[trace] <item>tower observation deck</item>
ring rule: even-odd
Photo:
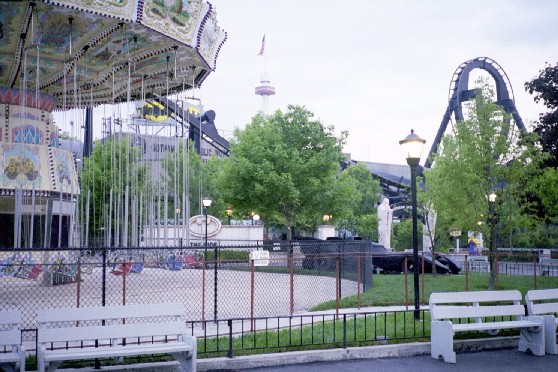
[[[261,73],[261,78],[260,85],[255,88],[255,94],[262,96],[262,112],[267,115],[269,112],[269,95],[275,95],[275,87],[270,85],[270,81],[269,74],[265,73]]]

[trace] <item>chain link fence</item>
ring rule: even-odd
[[[186,307],[185,320],[190,321],[202,321],[289,315],[311,310],[314,306],[327,301],[338,301],[343,297],[360,294],[372,287],[373,274],[379,272],[375,259],[384,258],[386,254],[371,253],[367,242],[347,242],[301,241],[255,246],[211,246],[206,253],[205,249],[153,248],[132,249],[0,250],[0,306],[1,310],[16,309],[22,313],[24,329],[36,329],[36,313],[43,308],[78,307],[160,303],[183,303]],[[507,252],[495,256],[497,270],[500,275],[525,275],[533,277],[533,288],[537,288],[537,278],[544,276],[558,276],[558,261],[550,257],[539,257],[538,252]],[[474,257],[464,255],[451,258],[460,265],[465,290],[468,290],[468,273],[477,272],[488,273],[490,268],[487,256]],[[412,281],[412,265],[408,265],[409,254],[390,254],[388,258],[401,260],[407,283]],[[264,249],[269,251],[269,259],[250,259],[250,251]],[[427,273],[433,268],[423,263],[419,271]]]
[[[344,261],[339,256],[326,258],[334,262],[334,270],[308,270],[301,267],[304,257],[298,245],[291,244],[271,252],[270,258],[264,267],[258,260],[251,260],[249,255],[256,247],[228,246],[210,247],[206,261],[205,250],[173,249],[137,249],[0,250],[0,309],[18,309],[23,315],[23,328],[36,328],[36,313],[43,308],[79,307],[181,302],[188,308],[184,318],[190,321],[278,315],[290,315],[294,312],[305,311],[322,302],[332,300],[337,296],[354,294],[363,289],[354,272],[355,268],[340,264],[335,270],[335,263]],[[213,251],[217,251],[217,262],[214,257]]]

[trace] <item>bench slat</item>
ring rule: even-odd
[[[549,300],[554,299],[558,301],[558,288],[553,289],[530,290],[529,290],[526,296],[526,301],[532,301]]]
[[[554,302],[556,303],[546,303],[532,304],[531,306],[530,314],[533,315],[551,314],[558,313],[558,302]]]
[[[45,354],[45,361],[49,362],[53,361],[91,359],[103,357],[107,358],[123,356],[132,356],[150,354],[164,354],[182,352],[188,352],[193,351],[193,347],[183,342],[170,342],[172,343],[158,344],[132,345],[134,347],[126,346],[121,346],[94,348],[90,348],[61,350],[53,350]]]
[[[43,309],[38,312],[37,320],[39,324],[43,323],[52,322],[83,321],[87,321],[107,319],[132,318],[160,317],[169,316],[181,316],[185,314],[185,305],[170,303],[168,304],[127,305],[121,306],[111,306],[92,308],[61,308]]]
[[[104,340],[126,338],[130,338],[173,335],[187,334],[187,330],[183,321],[175,321],[174,322],[156,323],[147,323],[121,324],[101,326],[91,326],[60,328],[40,329],[38,333],[38,343],[44,343],[74,341],[99,340]]]
[[[541,324],[535,322],[527,321],[503,321],[501,322],[474,323],[458,324],[453,324],[451,328],[455,331],[471,331],[475,330],[482,331],[496,329],[505,329],[524,328],[528,328],[541,327]]]
[[[8,353],[0,353],[0,363],[9,363],[20,362],[21,358],[21,356],[16,352],[12,352]]]
[[[477,302],[492,302],[515,301],[522,301],[522,294],[517,290],[507,290],[505,291],[492,291],[454,292],[432,293],[430,297],[430,303],[433,304],[470,303]]]
[[[435,320],[445,319],[474,318],[509,316],[525,316],[525,310],[523,305],[491,305],[489,306],[435,306],[431,308],[431,318]]]

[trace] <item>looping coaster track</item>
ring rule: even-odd
[[[469,89],[469,79],[471,71],[475,69],[482,69],[489,73],[495,81],[496,87],[497,104],[503,107],[508,114],[511,114],[517,126],[521,131],[525,131],[525,127],[521,118],[515,106],[512,86],[505,72],[499,64],[490,58],[484,57],[479,57],[462,63],[455,71],[452,78],[449,91],[450,95],[449,102],[438,131],[424,165],[425,168],[430,168],[432,164],[432,157],[437,153],[438,147],[450,121],[453,114],[456,121],[464,121],[462,103],[475,97],[475,91]]]

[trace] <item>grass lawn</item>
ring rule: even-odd
[[[373,275],[373,287],[360,295],[360,307],[399,305],[405,304],[405,274],[396,275]],[[423,276],[421,276],[419,285],[422,304],[427,304],[430,294],[436,292],[454,292],[466,290],[466,274],[454,275],[437,275],[425,274],[424,279],[424,297],[423,299]],[[524,296],[528,290],[534,289],[534,280],[533,276],[515,275],[500,275],[498,277],[498,290],[518,289]],[[488,290],[489,273],[468,273],[468,291]],[[537,289],[554,288],[558,286],[558,281],[557,277],[537,276]],[[358,307],[357,295],[341,298],[339,308],[354,308]],[[414,304],[413,276],[408,274],[408,304]],[[333,300],[315,306],[312,311],[335,309],[337,301]]]
[[[412,310],[405,312],[392,312],[376,315],[370,314],[359,317],[349,316],[344,324],[342,318],[334,321],[296,326],[286,329],[249,333],[234,337],[232,341],[232,348],[234,355],[240,355],[299,350],[321,349],[342,347],[344,341],[352,345],[371,345],[389,343],[400,343],[422,341],[430,341],[430,315],[428,311],[422,312],[420,321],[415,321]],[[405,303],[405,275],[374,275],[372,288],[361,294],[361,307],[374,306],[400,305]],[[422,303],[427,303],[429,295],[434,292],[446,292],[465,291],[466,275],[441,275],[433,276],[427,273],[424,277],[424,291],[425,299]],[[529,290],[534,288],[534,280],[532,276],[510,275],[499,275],[497,290],[517,289],[524,295]],[[230,340],[226,337],[198,341],[198,350],[206,357],[222,355],[228,349]],[[468,291],[487,290],[489,274],[469,273],[468,280]],[[537,289],[557,287],[557,279],[552,277],[537,277]],[[357,296],[353,295],[340,299],[340,308],[357,308]],[[470,332],[456,334],[456,339],[488,337],[485,333]],[[334,310],[337,303],[333,300],[320,304],[311,310]],[[408,275],[409,304],[413,305],[413,276]],[[504,330],[499,335],[518,335],[517,330]],[[421,297],[423,279],[421,275],[420,282]]]

